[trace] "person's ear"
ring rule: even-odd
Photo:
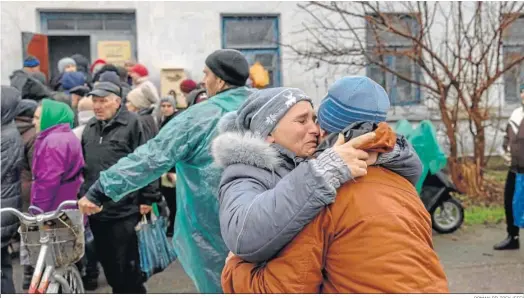
[[[266,141],[269,143],[275,143],[275,139],[272,135],[268,135],[266,138]]]
[[[218,79],[217,83],[218,81],[218,88],[219,86],[218,90],[224,90],[226,86],[226,82],[220,78],[216,78]]]

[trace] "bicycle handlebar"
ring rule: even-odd
[[[77,200],[69,200],[63,202],[58,206],[56,210],[46,214],[40,214],[33,216],[28,215],[23,213],[16,209],[12,208],[4,208],[0,209],[0,213],[10,213],[14,214],[22,221],[30,223],[34,223],[38,222],[52,219],[57,218],[59,213],[67,206],[77,206]]]

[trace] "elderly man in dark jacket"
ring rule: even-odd
[[[20,92],[13,87],[3,86],[1,88],[1,204],[2,208],[10,207],[20,209],[21,207],[21,173],[23,150],[23,142],[14,121],[21,98]],[[19,223],[17,218],[12,214],[2,214],[1,221],[1,293],[15,293],[12,276],[13,272],[12,268],[10,255],[7,250],[9,242],[16,232]]]
[[[90,225],[94,236],[96,249],[99,260],[104,270],[106,278],[114,293],[130,293],[137,294],[146,292],[141,274],[137,239],[135,228],[142,214],[150,212],[152,203],[160,201],[161,197],[160,193],[154,190],[154,186],[150,185],[136,192],[129,193],[123,200],[116,202],[106,198],[102,212],[89,217]],[[85,194],[90,187],[97,181],[101,172],[116,164],[119,159],[133,152],[136,148],[145,143],[145,139],[138,116],[125,109],[120,96],[121,92],[120,87],[108,81],[99,81],[88,95],[93,97],[93,105],[95,116],[87,123],[82,136],[82,144],[85,161],[84,178],[86,179],[80,194]]]

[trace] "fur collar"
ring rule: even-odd
[[[216,164],[224,168],[233,164],[245,164],[273,171],[283,162],[279,151],[268,143],[256,136],[250,132],[236,132],[230,131],[221,134],[212,142],[211,152]]]

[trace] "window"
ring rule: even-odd
[[[369,53],[374,53],[371,60],[383,63],[389,68],[412,81],[418,81],[422,79],[421,70],[419,66],[410,59],[401,53],[412,50],[412,42],[406,38],[402,38],[395,34],[377,27],[373,28],[369,22],[367,25],[366,40]],[[380,65],[370,63],[367,68],[367,76],[374,80],[385,88],[389,95],[390,99],[392,105],[411,105],[420,103],[421,99],[421,91],[419,86],[401,78],[391,73],[381,69]],[[419,24],[413,16],[407,15],[389,14],[388,17],[391,17],[397,29],[414,34],[418,33]],[[377,41],[384,44],[385,49],[380,57],[376,52],[377,45]]]
[[[92,13],[46,12],[41,12],[42,30],[44,32],[55,31],[86,31],[90,32],[95,31],[135,31],[135,17],[134,13]]]
[[[279,20],[277,16],[222,16],[222,47],[242,51],[251,66],[258,61],[268,71],[270,78],[270,82],[268,87],[276,87],[281,86],[280,59],[279,34]]]
[[[521,15],[518,19],[514,21],[504,34],[503,55],[504,63],[510,63],[516,59],[522,57],[524,50],[524,29],[524,15]],[[507,103],[518,103],[521,101],[520,96],[520,85],[524,83],[524,63],[520,63],[504,74],[504,87],[505,99]]]

